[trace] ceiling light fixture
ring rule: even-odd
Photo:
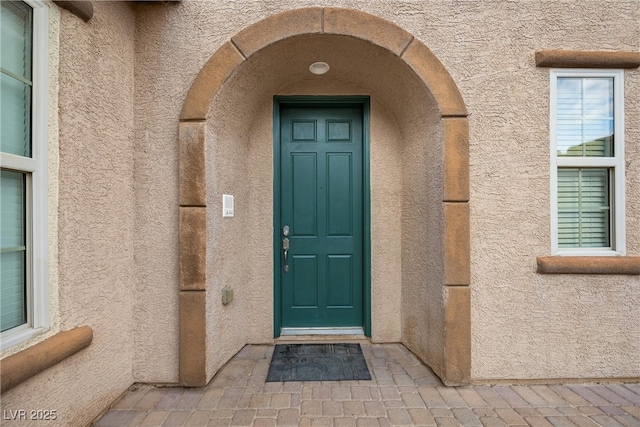
[[[314,74],[319,75],[325,74],[325,73],[329,71],[330,68],[328,64],[324,62],[315,62],[309,66],[309,71]]]

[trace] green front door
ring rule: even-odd
[[[342,107],[303,104],[280,107],[280,189],[279,194],[280,212],[279,231],[275,247],[280,253],[280,287],[281,327],[288,328],[363,327],[363,234],[363,108],[359,106]],[[286,262],[283,240],[289,238]]]

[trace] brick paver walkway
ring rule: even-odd
[[[225,365],[206,387],[188,389],[175,387],[158,388],[146,385],[134,385],[94,426],[317,426],[394,426],[399,425],[448,426],[581,426],[613,426],[640,427],[640,384],[586,384],[565,385],[444,387],[437,377],[401,344],[375,344],[363,343],[362,347],[372,375],[372,381],[300,382],[265,383],[273,346],[247,346]]]

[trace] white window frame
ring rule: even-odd
[[[564,256],[626,256],[625,199],[624,140],[624,70],[576,69],[551,69],[550,74],[550,156],[551,160],[550,181],[551,207],[551,255]],[[562,157],[557,155],[556,124],[557,96],[557,79],[563,77],[586,78],[594,77],[599,78],[613,78],[614,96],[614,157]],[[558,237],[558,199],[557,195],[558,171],[561,167],[584,168],[605,168],[613,170],[610,197],[610,232],[611,248],[559,248]]]
[[[33,9],[32,48],[32,100],[31,104],[32,158],[0,153],[0,166],[5,169],[26,173],[26,230],[27,312],[27,323],[0,333],[0,350],[4,350],[27,340],[48,330],[50,326],[50,302],[48,268],[48,110],[49,98],[48,83],[49,75],[48,62],[49,14],[48,7],[42,0],[22,0]]]

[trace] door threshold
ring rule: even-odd
[[[302,335],[306,336],[313,335],[347,335],[364,336],[364,331],[362,327],[328,327],[326,328],[281,328],[280,336],[297,336]]]

